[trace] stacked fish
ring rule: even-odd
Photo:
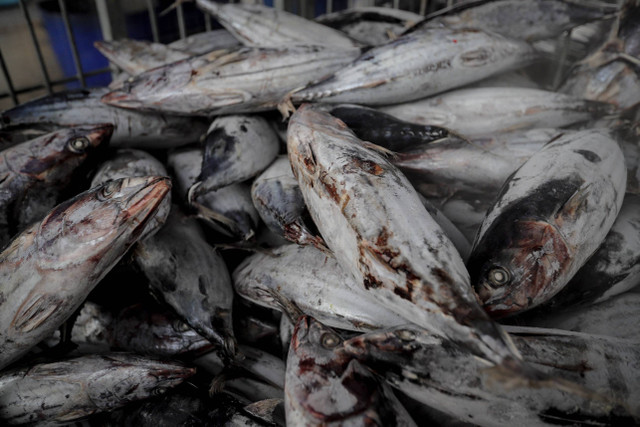
[[[224,27],[167,45],[137,41],[99,42],[96,47],[123,72],[109,87],[55,94],[0,113],[0,240],[0,409],[1,424],[60,425],[84,419],[87,425],[291,426],[360,425],[631,425],[640,423],[640,294],[640,1],[628,0],[621,5],[565,0],[498,0],[469,2],[426,17],[384,8],[353,9],[309,20],[264,6],[195,1]]]

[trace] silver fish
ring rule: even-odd
[[[216,345],[225,356],[233,356],[235,352],[235,341],[232,330],[232,304],[233,292],[227,268],[222,258],[206,241],[196,220],[180,213],[178,207],[174,207],[171,212],[164,227],[153,236],[137,245],[134,252],[135,262],[147,278],[152,289],[184,319],[193,328]]]
[[[530,309],[548,300],[560,291],[601,244],[612,225],[622,205],[626,183],[626,171],[622,151],[608,130],[587,130],[564,136],[548,144],[529,159],[505,183],[495,203],[488,213],[476,238],[467,266],[473,279],[474,287],[486,311],[496,318]]]
[[[486,196],[475,193],[458,192],[452,195],[438,198],[427,198],[426,200],[439,209],[454,225],[465,237],[469,242],[473,242],[477,233],[481,226],[488,210],[491,208],[494,197],[487,198]],[[415,189],[424,194],[426,190],[419,184],[414,181]],[[433,185],[427,185],[428,188],[433,189]]]
[[[370,425],[383,426],[416,426],[414,422],[386,385],[380,384],[372,373],[351,357],[332,351],[344,341],[337,333],[310,317],[303,316],[297,321],[287,359],[287,370],[285,378],[285,408],[287,425],[306,426]]]
[[[505,332],[487,316],[480,306],[472,289],[464,263],[452,243],[427,212],[409,181],[380,154],[367,149],[341,121],[304,104],[291,118],[288,131],[288,150],[291,164],[312,217],[325,241],[345,270],[350,272],[361,286],[384,306],[422,327],[442,333],[469,349],[472,353],[496,363],[518,359],[518,355]]]
[[[452,30],[444,28],[426,30],[409,34],[387,44],[372,48],[350,64],[336,71],[330,77],[291,94],[291,101],[296,102],[319,100],[334,103],[351,103],[371,105],[384,105],[410,101],[422,98],[479,80],[495,74],[528,65],[537,55],[533,48],[525,42],[507,39],[499,35],[478,30]]]
[[[111,63],[116,65],[131,76],[135,76],[148,70],[166,65],[190,57],[191,55],[182,51],[174,49],[164,44],[140,40],[128,39],[106,41],[104,40],[94,42],[95,48],[106,57]]]
[[[228,51],[216,51],[172,64],[140,74],[121,88],[102,96],[103,102],[114,106],[130,109],[202,116],[254,112],[275,109],[288,92],[325,76],[354,60],[360,53],[359,49],[341,49],[313,46],[273,48],[244,48]]]
[[[76,311],[87,295],[137,240],[151,217],[170,189],[170,182],[167,178],[155,177],[121,179],[89,190],[57,206],[40,222],[34,224],[16,237],[0,255],[0,366],[5,366],[27,352],[32,347],[47,337]]]
[[[200,55],[214,50],[227,49],[238,47],[240,43],[231,33],[223,29],[214,30],[193,34],[183,39],[177,40],[167,45],[169,48],[182,51],[194,55]]]
[[[102,355],[88,355],[60,362],[46,363],[7,372],[0,376],[0,421],[10,425],[37,423],[38,426],[61,425],[96,413],[113,410],[133,401],[144,399],[176,386],[195,373],[195,369],[170,361],[164,361],[123,353],[113,353]]]
[[[208,124],[197,119],[156,114],[149,114],[115,108],[100,102],[100,98],[109,91],[105,88],[96,88],[92,89],[61,92],[28,102],[0,113],[0,128],[8,131],[14,128],[20,129],[26,127],[52,129],[70,125],[111,123],[114,127],[111,143],[111,147],[164,148],[175,147],[197,141],[207,128]]]
[[[466,260],[470,254],[471,248],[470,240],[465,237],[464,235],[444,214],[423,196],[419,195],[423,205],[429,214],[433,219],[442,229],[446,235],[451,241],[463,260]]]
[[[114,156],[100,165],[95,174],[91,183],[91,187],[97,186],[112,180],[129,177],[156,176],[168,176],[166,169],[161,162],[151,155],[143,151],[134,149],[120,149],[115,152]],[[147,238],[151,233],[159,230],[160,226],[165,223],[171,208],[171,194],[167,194],[157,211],[153,219],[147,224],[147,229],[142,233],[141,239]]]
[[[92,126],[78,126],[53,132],[9,148],[0,152],[0,246],[4,246],[12,236],[34,222],[43,218],[60,200],[64,189],[70,185],[78,169],[88,160],[95,159],[97,150],[107,144],[114,128],[108,124]]]
[[[444,127],[465,136],[490,135],[500,132],[536,128],[559,128],[594,119],[614,111],[614,107],[609,104],[586,100],[573,96],[537,89],[514,87],[462,88],[439,96],[413,102],[381,108],[381,111],[412,123]]]
[[[243,345],[239,346],[239,352],[243,357],[237,364],[244,369],[262,379],[282,389],[284,388],[285,370],[285,365],[281,358],[272,355],[259,349]]]
[[[167,157],[167,167],[171,170],[175,187],[175,191],[181,201],[186,201],[189,188],[196,182],[201,170],[203,155],[202,149],[186,147],[169,153]]]
[[[311,246],[299,246],[292,243],[272,250],[272,255],[256,253],[247,258],[232,272],[234,287],[238,294],[256,304],[281,311],[278,298],[283,298],[295,304],[302,312],[315,318],[329,326],[354,331],[368,331],[405,323],[402,317],[373,300],[339,264],[331,254],[319,250]]]
[[[220,3],[208,0],[196,0],[196,5],[204,11],[212,15],[230,32],[246,46],[261,47],[268,47],[302,45],[320,45],[336,48],[355,47],[356,43],[341,32],[285,11],[259,4],[244,4]]]

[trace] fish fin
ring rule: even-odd
[[[278,398],[271,398],[258,401],[250,404],[244,407],[243,409],[253,415],[266,420],[270,422],[274,422],[273,421],[274,412],[278,406],[282,404],[285,400]]]
[[[77,409],[70,412],[66,412],[63,414],[55,418],[55,421],[61,422],[72,421],[94,414],[98,409]]]
[[[48,319],[65,302],[62,298],[56,294],[37,294],[35,297],[22,304],[10,325],[17,331],[24,333],[30,332],[35,329]]]
[[[284,96],[277,106],[278,111],[282,114],[283,118],[283,122],[290,117],[290,115],[296,112],[296,109],[292,101],[292,96],[297,92],[302,90],[307,86],[301,86],[290,91]]]
[[[280,294],[272,289],[268,289],[267,291],[278,304],[282,309],[283,312],[289,319],[295,325],[300,316],[304,315],[304,313],[294,302]]]
[[[214,377],[210,384],[209,388],[208,393],[210,397],[214,397],[217,393],[218,394],[222,393],[225,387],[225,382],[227,379],[225,375],[223,374],[217,375],[219,376]]]
[[[568,198],[557,210],[555,216],[556,221],[561,220],[575,218],[577,214],[585,208],[588,202],[588,200],[590,185],[583,187],[581,187]]]
[[[391,150],[376,144],[366,141],[362,141],[362,145],[366,148],[381,154],[385,156],[386,157],[395,159],[398,155],[397,153]]]
[[[301,221],[295,221],[284,226],[284,238],[300,245],[312,245],[318,249],[326,253],[332,253],[328,248],[322,237],[314,235]]]
[[[177,0],[167,7],[167,8],[160,12],[158,16],[161,17],[165,16],[167,14],[178,6],[186,2],[190,2],[194,0]]]

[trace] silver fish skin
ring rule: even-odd
[[[640,333],[637,327],[637,320],[640,315],[640,295],[637,287],[632,291],[617,295],[605,301],[595,304],[570,307],[565,310],[552,312],[532,312],[528,315],[518,317],[527,325],[545,328],[554,328],[590,334],[599,335],[632,341],[636,343],[640,342]]]
[[[166,357],[200,354],[212,349],[213,345],[205,338],[194,330],[171,311],[160,307],[146,306],[142,304],[136,304],[120,311],[111,325],[111,346],[116,349],[161,357]]]
[[[345,33],[351,38],[365,45],[374,46],[383,44],[399,36],[408,28],[421,21],[424,17],[413,12],[387,7],[355,7],[315,17],[315,21]]]
[[[256,304],[281,311],[277,295],[294,303],[302,312],[315,318],[329,326],[354,331],[368,331],[406,323],[401,316],[379,304],[369,296],[331,254],[319,250],[311,246],[303,246],[288,244],[272,250],[273,256],[258,253],[248,257],[235,269],[232,276],[235,290],[241,296]]]
[[[492,76],[466,86],[466,88],[471,88],[494,87],[500,88],[507,87],[518,87],[534,89],[543,89],[541,84],[520,70],[513,71],[510,71]]]
[[[304,426],[416,426],[414,422],[392,393],[384,384],[380,384],[372,373],[351,357],[332,351],[343,342],[342,338],[335,332],[309,316],[301,316],[297,321],[287,359],[287,369],[285,379],[285,412],[287,425]]]
[[[192,327],[216,346],[220,352],[226,356],[233,356],[235,352],[235,342],[232,329],[232,306],[233,292],[230,277],[223,259],[206,241],[196,219],[184,216],[176,205],[172,210],[163,228],[153,236],[137,245],[134,252],[134,258],[137,265],[149,281],[149,286]]]
[[[299,102],[320,100],[331,103],[351,103],[369,105],[387,105],[416,100],[483,79],[492,75],[527,65],[538,56],[531,46],[525,42],[507,39],[499,35],[476,30],[452,30],[444,28],[427,30],[406,35],[384,45],[373,48],[348,65],[336,71],[329,77],[292,94],[291,101]]]
[[[627,178],[623,154],[618,144],[607,129],[581,131],[558,138],[536,153],[507,180],[479,230],[467,266],[473,279],[474,287],[486,311],[493,317],[502,317],[532,308],[548,300],[561,290],[603,242],[622,206]]]
[[[114,180],[129,177],[156,176],[168,176],[167,170],[161,162],[151,155],[142,150],[130,149],[120,149],[115,152],[114,156],[100,165],[95,174],[91,183],[91,188],[100,185],[110,180]],[[171,194],[168,194],[158,208],[155,216],[148,224],[146,229],[140,238],[145,239],[152,233],[158,231],[161,225],[165,223],[171,208]]]
[[[488,135],[501,132],[537,128],[559,128],[594,119],[613,112],[615,108],[609,104],[582,99],[577,97],[544,90],[514,87],[491,87],[481,88],[458,89],[438,96],[418,101],[381,108],[380,110],[395,117],[413,123],[444,127],[465,136]]]
[[[217,190],[225,186],[245,181],[259,174],[275,160],[280,147],[279,139],[276,133],[265,119],[259,116],[231,115],[216,118],[211,125],[204,141],[204,152],[199,180],[189,192],[191,197]]]
[[[314,46],[273,48],[242,48],[229,51],[215,51],[143,73],[121,87],[103,96],[101,101],[113,106],[143,111],[152,111],[197,116],[205,116],[256,112],[275,109],[289,91],[322,78],[354,60],[360,53],[360,49],[342,49]]]
[[[270,47],[300,45],[317,45],[335,48],[358,47],[357,43],[346,35],[334,29],[285,11],[259,4],[242,4],[220,3],[209,0],[196,0],[196,4],[199,8],[215,17],[224,27],[246,46],[261,47]]]
[[[144,399],[176,386],[195,373],[195,369],[187,367],[177,362],[164,361],[123,353],[111,353],[102,355],[89,355],[58,362],[41,364],[4,373],[0,379],[0,420],[9,425],[19,425],[35,423],[39,426],[62,425],[95,413],[113,410],[133,401]]]
[[[0,255],[0,368],[24,355],[32,347],[49,336],[76,311],[88,294],[136,241],[161,202],[170,190],[171,183],[167,178],[155,177],[121,179],[89,190],[57,206],[41,221],[34,224],[14,239]]]
[[[216,231],[227,236],[243,240],[248,240],[255,236],[259,223],[259,216],[252,202],[250,186],[244,182],[223,187],[215,191],[209,191],[198,196],[189,203],[196,211],[198,217],[203,219]]]
[[[494,199],[507,178],[547,143],[563,135],[568,135],[574,132],[551,128],[543,128],[500,133],[474,137],[469,140],[453,137],[419,145],[396,154],[392,161],[409,179],[423,196],[431,198],[444,197],[454,197],[461,192],[481,195],[490,200]]]
[[[225,49],[231,49],[240,46],[240,42],[229,32],[223,29],[218,29],[194,34],[189,36],[184,39],[180,39],[168,44],[168,47],[172,49],[182,51],[194,55],[199,55],[216,50]]]
[[[533,328],[510,329],[514,342],[527,362],[546,374],[559,379],[552,382],[542,376],[538,382],[523,378],[516,370],[509,370],[502,366],[489,367],[481,360],[457,347],[445,337],[429,333],[412,325],[406,325],[387,330],[372,332],[347,340],[335,351],[355,358],[381,375],[393,386],[414,399],[460,420],[483,426],[508,425],[515,423],[525,426],[557,425],[558,421],[568,425],[608,425],[615,421],[637,422],[639,411],[637,396],[640,391],[640,384],[636,381],[638,368],[638,349],[623,341],[557,330]]]
[[[0,113],[0,129],[9,130],[13,128],[49,126],[57,128],[70,125],[111,123],[115,128],[110,142],[111,147],[122,148],[127,147],[160,149],[181,146],[198,140],[206,131],[208,123],[196,119],[157,114],[150,114],[115,108],[100,102],[101,97],[109,91],[104,88],[62,92],[24,103],[18,106]]]
[[[284,388],[285,369],[285,365],[282,359],[257,348],[241,345],[238,352],[243,356],[242,360],[238,363],[242,368],[264,380],[282,389]]]
[[[175,49],[163,44],[140,40],[128,39],[107,41],[103,40],[94,42],[95,48],[111,62],[120,68],[131,76],[135,76],[148,70],[166,65],[189,57],[193,55]]]
[[[175,185],[175,192],[181,201],[186,201],[189,188],[196,182],[201,170],[203,155],[202,148],[196,148],[186,147],[168,153],[167,160],[167,165],[172,174],[173,181]]]
[[[358,285],[384,306],[422,327],[445,335],[469,349],[474,354],[496,363],[520,358],[507,335],[481,308],[471,286],[468,274],[460,255],[442,230],[427,212],[409,181],[382,155],[366,148],[341,121],[308,105],[303,105],[291,118],[288,130],[288,151],[291,164],[312,217],[326,243],[344,269],[352,274]]]
[[[270,230],[292,242],[302,245],[312,244],[319,247],[324,245],[322,239],[311,232],[305,223],[304,219],[308,214],[298,183],[291,170],[291,166],[286,155],[281,155],[260,175],[253,182],[251,188],[251,195],[253,203],[260,217]]]
[[[113,126],[105,124],[90,126],[80,126],[56,131],[14,146],[0,152],[0,246],[4,246],[12,236],[34,222],[40,220],[59,202],[63,191],[71,183],[76,171],[86,162],[96,158],[98,149],[106,146],[113,131]]]
[[[253,378],[245,377],[239,377],[224,381],[222,385],[224,392],[229,394],[241,400],[248,402],[254,402],[266,399],[284,399],[284,393],[282,388],[273,385]]]
[[[442,229],[453,244],[463,260],[467,259],[471,250],[471,246],[470,242],[454,224],[437,208],[423,196],[419,195],[423,205],[433,219]]]
[[[534,0],[530,1],[512,0],[501,0],[484,2],[465,4],[455,7],[443,13],[436,12],[432,18],[428,17],[415,28],[423,28],[445,26],[449,28],[476,28],[497,33],[506,37],[531,41],[555,38],[564,32],[585,23],[605,18],[618,10],[617,5],[598,1],[581,2],[562,0]]]
[[[437,198],[426,198],[426,200],[439,209],[454,225],[465,237],[469,242],[473,242],[477,233],[483,222],[487,212],[491,208],[494,198],[492,197],[488,198],[482,195],[475,193],[469,193],[459,192],[453,195]],[[416,190],[422,194],[426,191],[418,184],[414,183]],[[433,186],[426,185],[430,188]]]

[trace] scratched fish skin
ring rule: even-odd
[[[394,165],[402,170],[422,195],[429,198],[450,197],[460,193],[470,193],[488,196],[490,200],[494,198],[507,178],[548,142],[562,135],[573,133],[559,129],[545,128],[499,133],[483,136],[479,136],[466,140],[456,137],[445,138],[441,140],[419,145],[396,154],[392,161]]]
[[[251,195],[253,203],[260,217],[271,231],[291,241],[300,245],[310,244],[319,246],[323,244],[322,239],[311,232],[305,223],[305,219],[308,215],[302,194],[300,191],[298,183],[291,170],[291,166],[286,155],[281,155],[260,175],[253,182],[251,188]]]
[[[91,182],[91,188],[105,183],[110,180],[114,180],[129,177],[156,176],[168,176],[166,169],[161,162],[151,155],[141,150],[131,149],[121,149],[116,151],[112,157],[101,164],[97,170]],[[153,219],[149,221],[146,229],[139,239],[147,238],[152,233],[156,232],[166,220],[169,214],[171,207],[171,194],[167,194],[157,211]]]
[[[489,319],[474,295],[464,263],[452,243],[427,212],[409,181],[379,153],[367,149],[341,121],[304,104],[291,118],[288,131],[288,150],[291,164],[312,217],[326,243],[344,269],[352,274],[359,285],[381,304],[422,327],[442,333],[469,349],[472,353],[496,363],[519,358],[516,351],[501,328]]]
[[[264,170],[277,157],[280,146],[278,136],[266,120],[260,116],[232,115],[216,118],[211,125],[204,141],[204,152],[199,180],[190,191],[195,196],[252,178]]]
[[[240,42],[230,33],[227,30],[220,29],[193,34],[183,39],[177,40],[167,45],[169,48],[185,52],[194,55],[200,55],[214,50],[234,48],[240,46]]]
[[[415,27],[419,28],[445,26],[449,28],[475,28],[495,32],[507,37],[532,41],[554,38],[566,31],[585,23],[601,19],[617,11],[616,5],[603,2],[581,2],[561,0],[535,0],[531,1],[509,0],[481,2],[460,5],[441,13],[436,12],[432,18],[427,18]]]
[[[123,353],[112,353],[101,355],[89,355],[58,362],[46,363],[6,372],[0,378],[0,421],[12,425],[37,423],[38,426],[62,425],[95,413],[112,410],[134,401],[144,399],[176,386],[195,373],[195,369],[170,361],[164,361]]]
[[[214,191],[204,192],[189,202],[197,213],[198,217],[203,219],[215,230],[225,235],[243,240],[249,240],[255,235],[259,222],[259,215],[254,206],[251,197],[251,187],[245,183],[240,183],[226,186]]]
[[[281,310],[275,294],[292,302],[305,313],[332,327],[356,331],[368,331],[405,323],[402,317],[373,300],[358,285],[348,272],[343,269],[332,255],[310,246],[299,246],[292,243],[272,250],[273,255],[261,254],[254,254],[245,259],[234,271],[232,276],[235,290],[241,296],[259,305],[274,309]]]
[[[113,130],[112,125],[103,124],[92,126],[78,126],[53,132],[9,148],[0,152],[0,246],[4,246],[17,233],[32,223],[41,219],[59,202],[64,190],[71,184],[81,166],[90,160],[97,158],[98,149],[107,145]]]
[[[232,329],[232,304],[233,292],[229,275],[225,263],[215,249],[208,244],[196,219],[188,217],[180,212],[178,207],[173,207],[165,225],[158,233],[137,245],[134,254],[135,262],[149,281],[149,286],[192,327],[199,333],[211,341],[224,355],[233,355],[235,351],[235,342]]]
[[[320,100],[332,103],[352,103],[370,105],[386,105],[415,100],[483,79],[492,75],[527,65],[538,56],[531,46],[525,42],[510,40],[498,35],[477,30],[452,30],[444,28],[426,30],[406,35],[384,45],[372,48],[350,64],[334,72],[332,76],[292,94],[292,102],[299,102]]]
[[[0,255],[0,368],[19,358],[39,342],[48,337],[75,312],[87,295],[137,240],[171,187],[169,179],[160,177],[123,178],[89,190],[55,207],[42,221],[35,223],[15,238]]]
[[[187,58],[191,56],[189,53],[174,49],[164,44],[140,40],[128,39],[122,39],[107,41],[102,40],[94,42],[95,48],[111,62],[127,73],[131,76],[135,76],[145,71]]]
[[[533,312],[529,315],[519,316],[526,325],[548,328],[555,328],[584,333],[607,336],[636,342],[640,342],[640,333],[636,326],[638,317],[640,313],[640,295],[637,286],[635,290],[617,295],[605,301],[595,304],[570,307],[565,310],[557,310],[553,312]]]
[[[268,47],[302,45],[318,45],[336,48],[353,47],[357,46],[356,42],[339,31],[288,12],[259,4],[224,4],[208,0],[196,0],[196,4],[199,8],[215,17],[224,27],[246,46],[261,47]]]
[[[352,358],[332,351],[343,342],[341,337],[331,329],[312,318],[302,315],[297,321],[287,359],[287,370],[285,378],[285,411],[287,425],[306,426],[416,426],[414,422],[392,393],[384,384],[380,384],[372,373]]]
[[[299,46],[295,47],[261,48],[246,47],[227,51],[216,51],[145,72],[125,83],[122,87],[103,96],[103,102],[115,106],[129,109],[201,116],[257,112],[276,108],[288,92],[325,76],[354,60],[360,53],[359,49],[342,49],[316,46]]]
[[[482,135],[533,128],[558,128],[595,119],[608,113],[612,113],[614,108],[609,104],[586,100],[577,97],[544,90],[514,87],[490,88],[480,88],[458,89],[439,96],[404,104],[380,108],[383,112],[412,123],[444,127],[465,136]]]
[[[206,131],[208,123],[197,119],[156,114],[149,114],[114,108],[99,101],[109,90],[102,88],[93,89],[61,92],[31,101],[0,113],[0,129],[8,131],[14,128],[34,127],[33,128],[43,127],[51,129],[78,124],[93,124],[110,123],[115,127],[110,142],[111,147],[121,148],[125,147],[148,148],[170,148],[197,141]]]
[[[316,17],[315,21],[327,26],[334,28],[346,34],[351,38],[365,45],[374,46],[383,44],[402,34],[405,30],[423,19],[423,16],[407,11],[399,9],[384,7],[356,7],[326,14]]]
[[[493,206],[488,212],[474,243],[472,253],[467,264],[476,291],[485,309],[494,317],[502,317],[532,308],[548,300],[561,290],[601,244],[612,225],[622,205],[626,183],[626,170],[622,152],[608,130],[601,129],[582,131],[561,137],[546,145],[518,169],[505,183]]]
[[[594,391],[596,398],[584,396],[554,387],[554,383],[522,381],[517,372],[489,367],[481,360],[457,347],[445,337],[428,333],[412,325],[406,325],[383,331],[372,332],[347,340],[337,352],[345,352],[380,374],[392,385],[411,397],[458,419],[482,426],[509,425],[515,423],[526,426],[553,425],[557,423],[571,425],[608,425],[617,422],[637,422],[639,384],[636,379],[639,367],[637,348],[623,341],[557,330],[533,328],[518,328],[512,335],[514,342],[527,362],[544,372],[575,383]],[[607,398],[597,393],[607,393]]]

